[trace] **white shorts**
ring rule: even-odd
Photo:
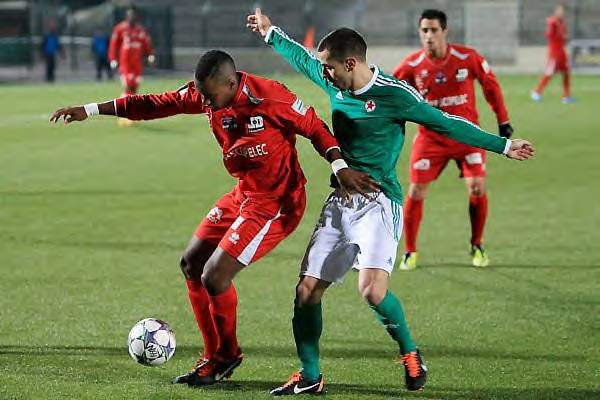
[[[398,244],[402,231],[403,216],[401,204],[391,200],[381,193],[372,201],[359,194],[353,194],[349,203],[337,189],[328,198],[325,203],[302,262],[300,275],[314,277],[329,282],[342,282],[345,275],[352,266],[356,269],[371,268],[381,269],[391,274],[394,266]]]

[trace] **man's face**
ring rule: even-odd
[[[341,90],[346,90],[351,87],[352,79],[352,72],[357,61],[353,58],[348,58],[343,62],[330,56],[330,52],[326,49],[317,53],[318,59],[320,60],[322,67],[322,71],[323,77],[331,83],[337,88]]]
[[[134,25],[137,21],[137,16],[135,10],[129,9],[126,13],[126,19],[129,23],[130,24]]]
[[[203,104],[205,107],[209,107],[214,111],[227,107],[232,102],[237,90],[236,83],[234,79],[222,76],[218,76],[214,77],[210,77],[201,82],[196,81],[196,86],[202,97]]]
[[[419,26],[419,30],[418,30],[422,46],[429,53],[439,53],[446,47],[447,33],[447,29],[442,29],[439,19],[422,19]]]
[[[555,10],[555,16],[559,18],[563,18],[565,13],[565,9],[563,5],[558,5]]]

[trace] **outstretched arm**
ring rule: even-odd
[[[191,82],[175,91],[157,94],[127,96],[103,103],[91,103],[84,106],[78,106],[62,108],[54,112],[49,121],[56,122],[62,117],[66,124],[75,121],[82,121],[93,115],[114,115],[127,118],[133,120],[146,120],[163,118],[179,114],[199,114],[205,111],[200,94],[195,89],[194,84]]]
[[[306,48],[292,39],[280,28],[273,25],[268,16],[262,14],[260,8],[257,8],[255,13],[247,16],[247,22],[246,26],[252,31],[260,34],[268,45],[272,46],[274,50],[284,58],[292,67],[322,88],[326,90],[330,87],[323,75],[322,67],[320,61]]]
[[[50,118],[50,121],[56,123],[62,118],[63,118],[65,125],[75,121],[82,121],[93,115],[115,115],[115,101],[113,100],[102,103],[92,103],[84,105],[67,107],[56,110]]]

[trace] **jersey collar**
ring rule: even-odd
[[[354,95],[359,95],[363,94],[369,90],[374,84],[379,74],[379,69],[376,65],[372,64],[369,66],[373,71],[373,75],[370,81],[363,87],[353,92],[350,92]]]
[[[247,77],[247,73],[246,73],[242,71],[236,71],[239,75],[239,83],[238,88],[230,107],[241,102],[244,98],[244,97],[248,95],[248,91],[246,85]]]

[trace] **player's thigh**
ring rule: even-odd
[[[439,145],[428,139],[425,134],[419,134],[416,139],[411,150],[409,166],[409,175],[410,183],[427,184],[437,179],[445,167],[449,159],[449,155],[443,146]]]
[[[461,178],[486,178],[486,162],[487,156],[485,150],[476,147],[468,146],[464,146],[459,149],[455,156],[460,173]]]
[[[353,215],[346,234],[350,242],[356,244],[359,250],[354,267],[359,270],[371,268],[383,270],[391,274],[396,258],[397,248],[402,232],[403,216],[402,205],[388,198],[384,193],[380,193],[376,200],[357,206]]]
[[[181,259],[181,264],[184,275],[193,277],[192,279],[199,280],[204,268],[206,262],[214,252],[223,237],[229,229],[231,225],[239,215],[239,203],[231,192],[221,197],[203,219],[196,229]]]
[[[248,265],[256,261],[266,255],[293,232],[298,225],[304,213],[306,202],[305,192],[302,190],[297,193],[290,195],[292,199],[286,202],[279,200],[250,199],[244,202],[240,214],[232,224],[219,243],[219,247],[243,264]]]
[[[218,246],[206,263],[202,277],[202,282],[209,294],[214,296],[223,292],[227,289],[235,276],[246,266]]]
[[[383,301],[388,289],[389,273],[383,269],[373,268],[364,268],[359,270],[358,285],[358,289],[362,297],[371,304],[379,304]]]
[[[557,66],[557,60],[554,56],[549,56],[547,60],[544,71],[544,75],[547,76],[552,76],[556,72]]]
[[[217,247],[215,243],[205,240],[203,240],[194,235],[191,239],[187,247],[180,258],[180,267],[186,279],[191,280],[199,281],[203,272],[205,264],[215,251]]]
[[[322,209],[317,223],[308,244],[301,264],[300,277],[309,277],[327,282],[342,282],[345,274],[352,267],[358,252],[358,245],[348,243],[344,233],[344,221],[348,219],[350,209],[345,206],[345,200],[342,194],[336,189],[327,199]]]

